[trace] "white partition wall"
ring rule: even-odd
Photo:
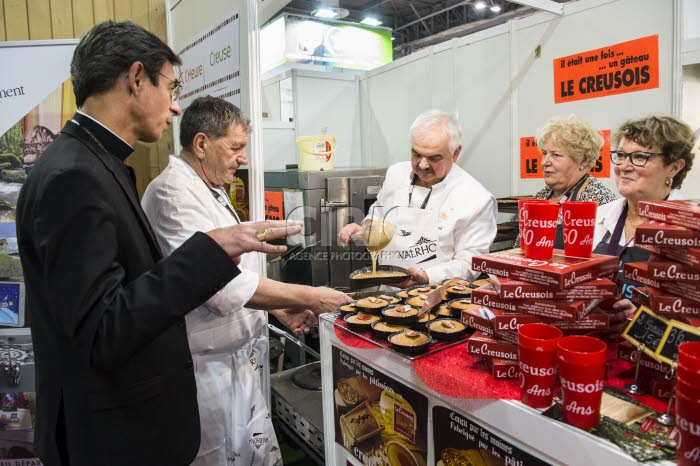
[[[582,0],[564,5],[564,15],[543,12],[428,49],[367,73],[361,79],[363,115],[363,160],[369,165],[385,165],[408,158],[410,146],[407,133],[413,118],[423,110],[436,107],[458,115],[464,131],[463,150],[458,163],[478,179],[497,196],[533,194],[543,186],[542,179],[520,179],[520,138],[535,135],[537,129],[551,116],[577,113],[600,130],[612,130],[624,120],[652,113],[671,113],[679,107],[680,77],[680,0]],[[659,88],[555,104],[554,59],[594,50],[653,35],[658,35],[658,54]],[[613,186],[612,172],[605,184]]]

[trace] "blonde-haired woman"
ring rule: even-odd
[[[542,168],[546,187],[535,194],[535,199],[544,199],[554,203],[561,203],[565,201],[594,201],[601,205],[611,202],[616,198],[615,194],[587,172],[598,162],[604,139],[590,124],[573,113],[568,117],[554,117],[548,120],[542,128],[537,131],[536,143],[542,154]],[[562,221],[560,210],[555,241],[555,248],[564,248]]]

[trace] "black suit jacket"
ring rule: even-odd
[[[39,456],[46,466],[86,466],[187,465],[197,456],[200,435],[193,367],[183,318],[239,273],[231,258],[208,236],[199,232],[166,259],[162,256],[142,209],[129,171],[122,161],[132,151],[128,145],[91,119],[77,113],[30,171],[18,198],[17,237],[26,283],[27,309],[31,316],[36,374],[37,405],[35,446]]]

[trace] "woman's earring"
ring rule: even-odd
[[[668,187],[672,185],[673,181],[673,177],[669,176],[666,180],[665,185]]]
[[[579,171],[581,171],[585,168],[582,166],[581,166],[579,167]]]

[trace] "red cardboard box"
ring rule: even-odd
[[[664,257],[689,266],[696,270],[700,270],[700,248],[687,248],[665,247],[661,247],[652,245],[636,244],[635,246],[653,253],[654,254]]]
[[[489,363],[492,375],[494,379],[519,379],[519,363],[516,361],[499,358],[488,358]]]
[[[650,307],[650,291],[654,288],[640,287],[634,287],[632,291],[632,296],[631,300],[638,306],[644,305],[645,306]]]
[[[491,281],[502,299],[600,299],[617,298],[618,291],[617,286],[614,282],[606,278],[595,279],[572,287],[561,290],[555,290],[549,287],[495,276],[491,276]]]
[[[472,270],[515,280],[519,280],[531,283],[549,286],[559,289],[569,288],[591,280],[597,278],[606,276],[616,272],[619,266],[619,258],[615,256],[593,254],[591,258],[583,258],[565,257],[562,249],[555,249],[552,257],[549,261],[525,258],[521,250],[518,248],[475,256],[472,259]]]
[[[502,358],[503,359],[518,360],[518,345],[516,344],[498,340],[487,335],[481,332],[477,331],[468,339],[467,351],[471,354],[482,356]]]
[[[495,291],[484,287],[473,290],[471,300],[472,304],[477,304],[506,311],[524,313],[552,319],[575,321],[585,316],[586,312],[586,301],[580,300],[505,300],[500,298],[499,294]]]
[[[663,200],[661,201],[640,201],[638,205],[638,212],[640,216],[660,222],[682,226],[696,230],[700,230],[700,206],[697,200]]]
[[[494,335],[494,329],[493,324],[495,316],[501,313],[501,311],[489,309],[489,308],[481,306],[482,307],[471,308],[462,310],[461,321],[464,325],[490,335]]]
[[[660,289],[663,291],[679,296],[683,296],[687,299],[700,302],[700,285],[674,281],[662,281],[653,279],[649,277],[648,266],[648,262],[633,262],[624,264],[623,274],[626,279],[634,281],[648,287]]]
[[[652,257],[648,264],[648,270],[650,278],[665,281],[677,281],[693,283],[700,283],[700,271],[696,270],[689,266],[671,261],[667,261],[656,257]]]
[[[657,361],[653,359],[645,353],[641,353],[640,367],[643,367],[650,371],[665,375],[671,370],[671,366],[662,362]],[[630,362],[636,363],[637,352],[634,346],[630,342],[624,341],[618,344],[617,358]]]
[[[673,247],[696,248],[700,247],[700,231],[694,230],[679,226],[659,222],[652,220],[648,220],[637,226],[635,236],[635,245],[644,244],[665,247]]]
[[[609,328],[609,315],[603,312],[591,313],[576,322],[548,319],[526,314],[511,314],[505,313],[496,316],[493,320],[494,328],[496,337],[501,337],[505,334],[514,333],[517,340],[517,330],[520,325],[531,323],[543,323],[551,325],[561,329],[565,333],[570,333],[579,331],[602,330]]]
[[[649,298],[648,307],[654,312],[662,316],[677,319],[681,317],[700,317],[700,303],[687,298],[670,294],[654,288],[648,288]]]

